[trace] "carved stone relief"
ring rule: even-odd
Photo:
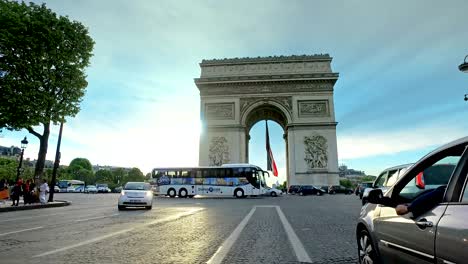
[[[205,104],[205,118],[208,120],[221,120],[234,119],[235,115],[234,103],[209,103]]]
[[[230,159],[229,154],[229,147],[227,143],[227,139],[224,137],[212,137],[209,149],[209,154],[210,166],[221,166],[222,164],[229,163]]]
[[[328,162],[327,149],[328,147],[326,138],[318,134],[314,134],[308,138],[307,135],[304,139],[305,152],[305,156],[304,160],[305,160],[310,170],[327,168]]]
[[[292,73],[296,74],[301,73],[316,73],[331,72],[330,62],[326,61],[317,61],[315,62],[295,62],[273,63],[251,64],[230,65],[202,66],[202,72],[201,77],[228,76],[250,75],[277,74],[283,74]]]
[[[268,84],[269,85],[264,84],[228,85],[217,85],[199,86],[200,94],[203,95],[207,95],[244,94],[271,93],[292,93],[305,92],[328,91],[333,91],[333,82],[320,82],[318,83],[312,82],[308,83],[302,83]]]
[[[240,100],[241,110],[241,116],[249,106],[258,102],[264,101],[265,103],[269,101],[273,101],[281,105],[285,108],[290,112],[292,112],[292,97],[288,96],[283,97],[279,96],[275,96],[277,97],[265,97],[245,98],[241,98]]]
[[[304,101],[298,101],[298,109],[299,117],[321,117],[328,116],[330,115],[328,103],[328,100],[306,100]]]

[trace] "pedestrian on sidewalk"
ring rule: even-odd
[[[19,179],[17,183],[16,183],[12,189],[11,195],[10,196],[12,200],[12,206],[17,206],[19,205],[19,201],[20,197],[22,194],[22,179]]]
[[[31,203],[30,180],[28,179],[23,185],[23,195],[24,205],[29,204]]]
[[[34,184],[34,180],[31,180],[30,187],[29,185],[30,193],[30,203],[37,203],[38,201],[38,197],[35,182]]]
[[[40,202],[41,204],[45,204],[46,202],[46,192],[50,191],[49,190],[49,189],[46,179],[44,179],[43,178],[42,183],[39,188],[40,193],[39,196]]]

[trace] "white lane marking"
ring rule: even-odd
[[[218,249],[212,257],[208,260],[207,264],[216,264],[221,263],[229,251],[232,246],[236,241],[244,228],[255,211],[256,210],[256,206],[251,209],[251,210],[246,216],[239,224],[231,234],[223,243]]]
[[[34,216],[24,217],[9,219],[0,220],[0,222],[5,222],[21,220],[36,218],[42,217],[46,217],[51,216],[65,214],[63,213],[57,213],[53,214],[43,215],[38,215]]]
[[[116,214],[108,215],[95,217],[83,219],[79,219],[73,221],[75,222],[82,222],[92,220],[101,219],[105,218],[119,215],[118,213]]]
[[[33,230],[41,229],[44,227],[42,226],[38,227],[37,227],[26,229],[14,231],[9,232],[0,234],[0,236],[3,236],[11,234],[19,233]]]
[[[146,223],[139,225],[139,226],[126,229],[115,232],[101,236],[88,240],[72,245],[57,249],[40,254],[33,256],[32,258],[42,257],[71,249],[82,246],[97,242],[114,236],[133,231],[148,226],[165,222],[177,220],[177,219],[194,214],[204,209],[202,208],[199,208],[191,210],[161,219],[156,220]]]
[[[300,262],[304,262],[311,263],[312,261],[306,251],[303,245],[296,234],[279,206],[276,206],[276,209],[282,223],[288,236],[290,242],[293,248],[296,255],[298,261]]]

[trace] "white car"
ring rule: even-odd
[[[97,193],[98,191],[96,187],[97,186],[92,185],[88,185],[88,187],[87,185],[84,192],[87,193]]]
[[[98,184],[96,185],[97,189],[97,192],[102,193],[110,193],[111,191],[107,184]]]
[[[272,197],[276,197],[283,194],[284,193],[280,190],[275,188],[267,188],[266,193],[265,191],[265,195],[272,196]]]
[[[153,193],[151,189],[151,185],[149,183],[141,182],[128,182],[124,187],[119,198],[118,203],[118,209],[121,210],[125,209],[127,207],[144,207],[148,210],[152,209],[153,197]]]
[[[60,188],[58,186],[54,186],[54,192],[56,193],[60,193]]]

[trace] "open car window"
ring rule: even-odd
[[[412,200],[416,197],[423,192],[447,185],[454,170],[461,156],[461,152],[460,155],[455,155],[447,156],[443,157],[432,165],[424,167],[420,172],[413,176],[413,177],[402,189],[399,194],[400,197],[406,200]]]

